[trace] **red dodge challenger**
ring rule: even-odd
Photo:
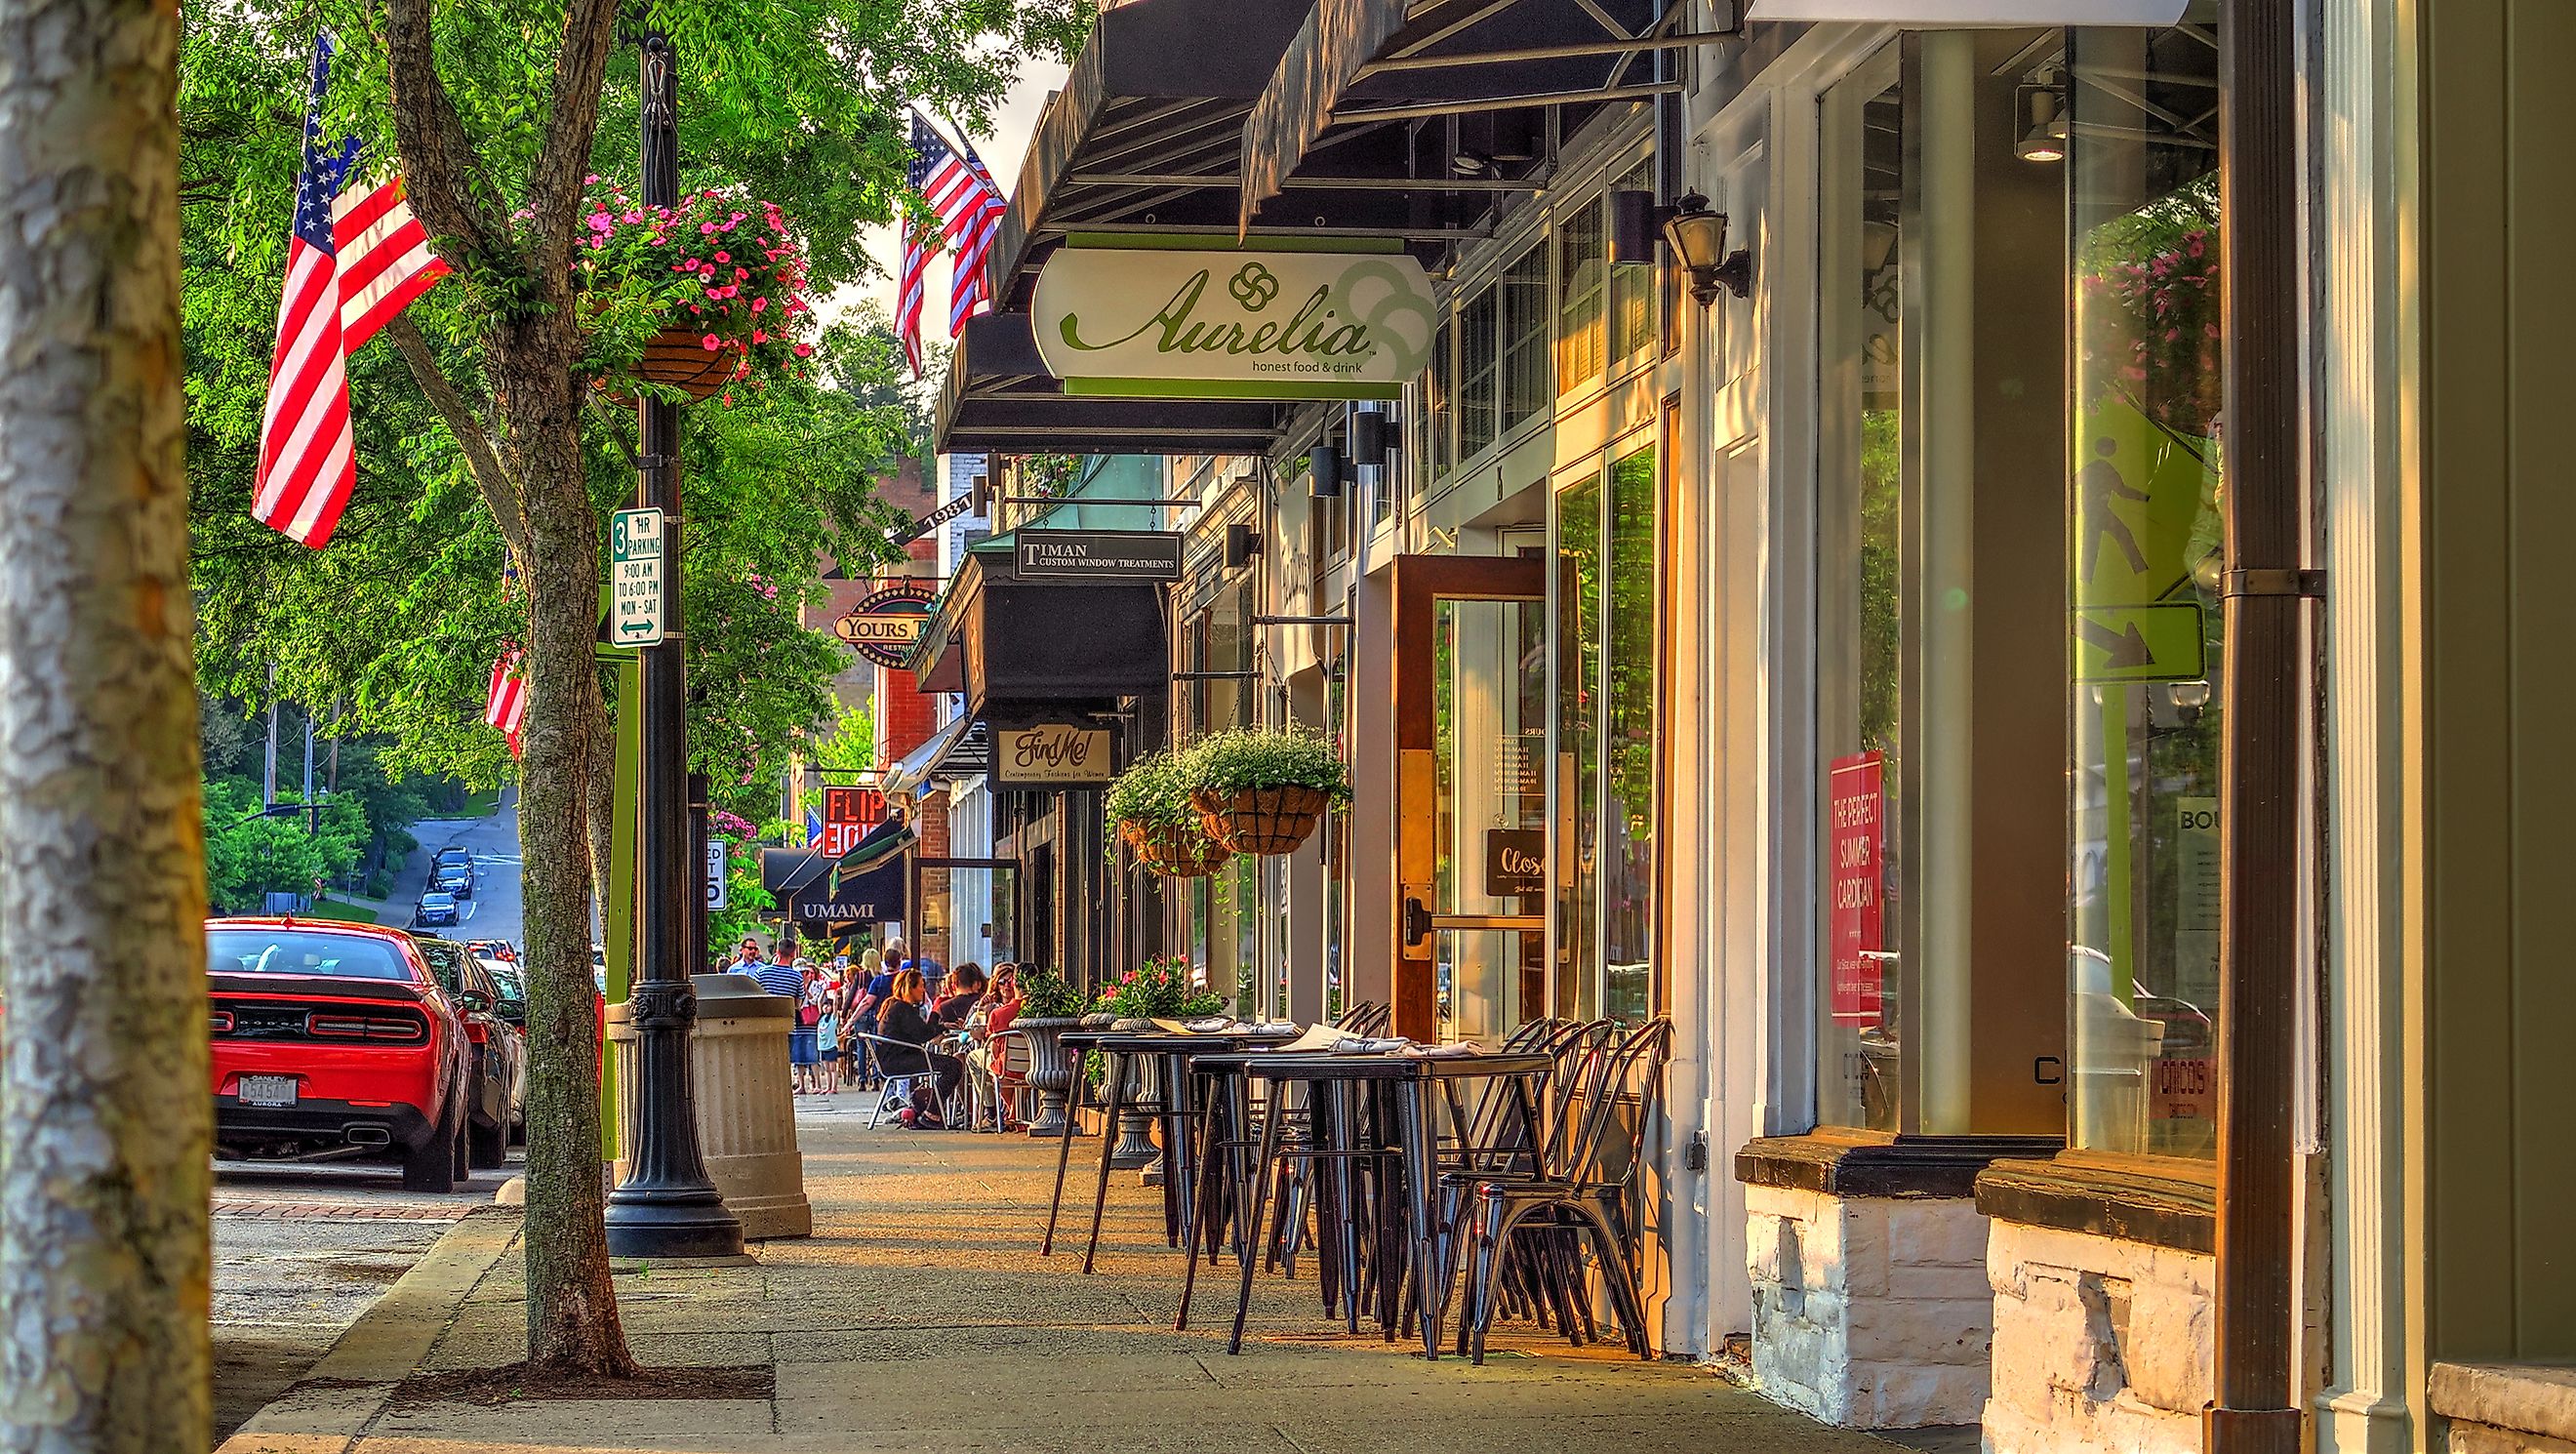
[[[440,988],[409,935],[372,925],[277,918],[230,918],[208,920],[212,1073],[218,1155],[236,1159],[326,1160],[365,1157],[398,1157],[408,1191],[451,1191],[468,1167],[465,1092],[470,1039],[458,1008]]]

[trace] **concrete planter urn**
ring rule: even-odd
[[[729,1209],[739,1218],[747,1241],[811,1235],[812,1213],[804,1188],[785,1047],[794,1021],[791,1001],[764,993],[756,978],[719,972],[692,977],[699,1006],[689,1042],[695,1119],[706,1171]],[[637,1141],[637,1032],[629,1025],[626,1002],[607,1007],[609,1047],[616,1059],[620,1156],[613,1173],[621,1183],[628,1172],[624,1157]]]
[[[1130,1110],[1121,1111],[1118,1144],[1112,1149],[1111,1164],[1114,1169],[1140,1169],[1148,1185],[1156,1182],[1161,1151],[1153,1139],[1154,1116]],[[1125,1106],[1134,1106],[1158,1094],[1153,1078],[1151,1058],[1141,1056],[1125,1056],[1121,1068],[1125,1080],[1122,1096]],[[1150,1018],[1117,1018],[1108,1028],[1119,1032],[1151,1033],[1158,1028]]]
[[[1038,1017],[1021,1016],[1011,1021],[1011,1029],[1026,1032],[1030,1056],[1028,1083],[1039,1095],[1039,1107],[1027,1133],[1035,1140],[1063,1136],[1074,1071],[1059,1037],[1083,1023],[1080,1016]]]

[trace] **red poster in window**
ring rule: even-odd
[[[1830,769],[1828,804],[1829,899],[1828,934],[1830,1015],[1837,1023],[1878,1024],[1883,1018],[1883,963],[1870,954],[1883,949],[1883,902],[1884,798],[1881,753],[1869,752],[1834,760]]]

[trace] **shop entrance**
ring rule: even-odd
[[[989,972],[996,963],[1020,959],[1017,917],[1019,864],[1014,860],[977,858],[924,858],[915,860],[912,902],[915,907],[913,954],[936,962],[943,971],[972,962]]]
[[[1546,1013],[1546,906],[1550,889],[1546,799],[1548,692],[1546,566],[1540,557],[1404,556],[1394,562],[1394,682],[1397,776],[1397,947],[1393,992],[1395,1032],[1420,1040],[1465,1038],[1493,1045],[1524,1021]]]

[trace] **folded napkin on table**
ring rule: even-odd
[[[1342,1036],[1331,1045],[1332,1053],[1346,1055],[1382,1054],[1413,1049],[1415,1042],[1405,1037],[1383,1037],[1373,1038]]]

